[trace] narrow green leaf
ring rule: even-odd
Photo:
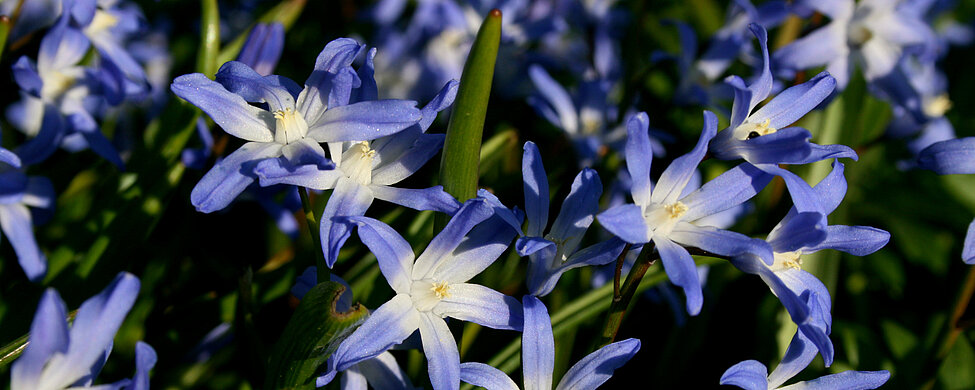
[[[12,20],[6,15],[0,15],[0,55],[1,57],[5,49],[8,36],[13,24]]]
[[[201,45],[198,55],[196,68],[198,72],[205,74],[208,78],[213,78],[219,65],[217,59],[220,49],[219,27],[220,23],[217,0],[203,0],[201,3],[202,8],[201,23]]]
[[[463,201],[474,197],[477,189],[479,157],[483,129],[501,34],[501,12],[495,9],[491,11],[482,24],[467,58],[450,118],[441,163],[440,180],[446,192]]]
[[[364,306],[356,305],[346,312],[339,312],[336,306],[339,297],[346,288],[337,282],[325,282],[315,286],[305,295],[285,329],[280,340],[275,345],[268,362],[268,375],[265,385],[265,389],[315,389],[315,375],[327,359],[332,350],[348,331],[367,317],[368,311]]]

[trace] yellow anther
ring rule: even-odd
[[[671,219],[677,219],[684,215],[688,211],[688,207],[678,200],[677,202],[664,206],[664,207],[668,214]]]
[[[448,283],[445,280],[440,282],[436,282],[432,283],[431,291],[435,294],[438,299],[442,299],[446,298],[450,296]]]
[[[947,94],[940,94],[924,104],[923,110],[926,115],[930,117],[935,118],[943,116],[953,105]]]

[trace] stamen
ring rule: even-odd
[[[668,214],[671,219],[677,219],[684,215],[688,211],[688,207],[678,200],[677,202],[664,206],[664,207]]]
[[[450,296],[448,283],[445,280],[440,282],[436,282],[432,283],[431,291],[435,294],[437,298],[441,300]]]

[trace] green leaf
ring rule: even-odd
[[[968,389],[975,388],[975,353],[969,340],[963,335],[958,338],[949,354],[939,369],[938,374],[938,378],[945,389]]]
[[[474,197],[477,189],[479,158],[483,128],[493,77],[498,48],[500,43],[502,17],[500,11],[492,10],[482,24],[467,58],[450,118],[441,163],[440,180],[446,192],[463,201]]]
[[[305,295],[285,329],[280,340],[275,345],[268,362],[268,377],[265,383],[265,389],[315,389],[315,374],[326,361],[328,356],[341,340],[353,330],[355,326],[367,317],[369,311],[361,305],[356,305],[346,312],[339,312],[336,306],[339,297],[346,288],[337,282],[324,282],[315,286]]]

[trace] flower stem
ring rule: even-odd
[[[622,270],[626,255],[632,246],[632,244],[626,244],[618,257],[616,261],[616,265],[614,279],[614,291],[613,300],[614,302],[620,300],[620,282]]]
[[[649,268],[655,263],[656,257],[650,257],[654,250],[654,244],[646,243],[637,258],[633,266],[628,273],[625,281],[619,292],[614,294],[613,300],[610,306],[605,325],[601,336],[599,342],[600,347],[612,343],[615,339],[629,304],[636,291],[639,284]],[[617,266],[617,272],[616,283],[618,283],[621,266],[621,261]],[[622,253],[620,259],[626,256]]]
[[[322,283],[330,280],[330,271],[326,263],[322,249],[321,239],[318,230],[316,230],[319,225],[315,216],[314,209],[311,204],[307,188],[299,188],[298,190],[301,200],[309,233],[312,239],[313,243],[317,245],[315,248],[316,256],[317,283]]]

